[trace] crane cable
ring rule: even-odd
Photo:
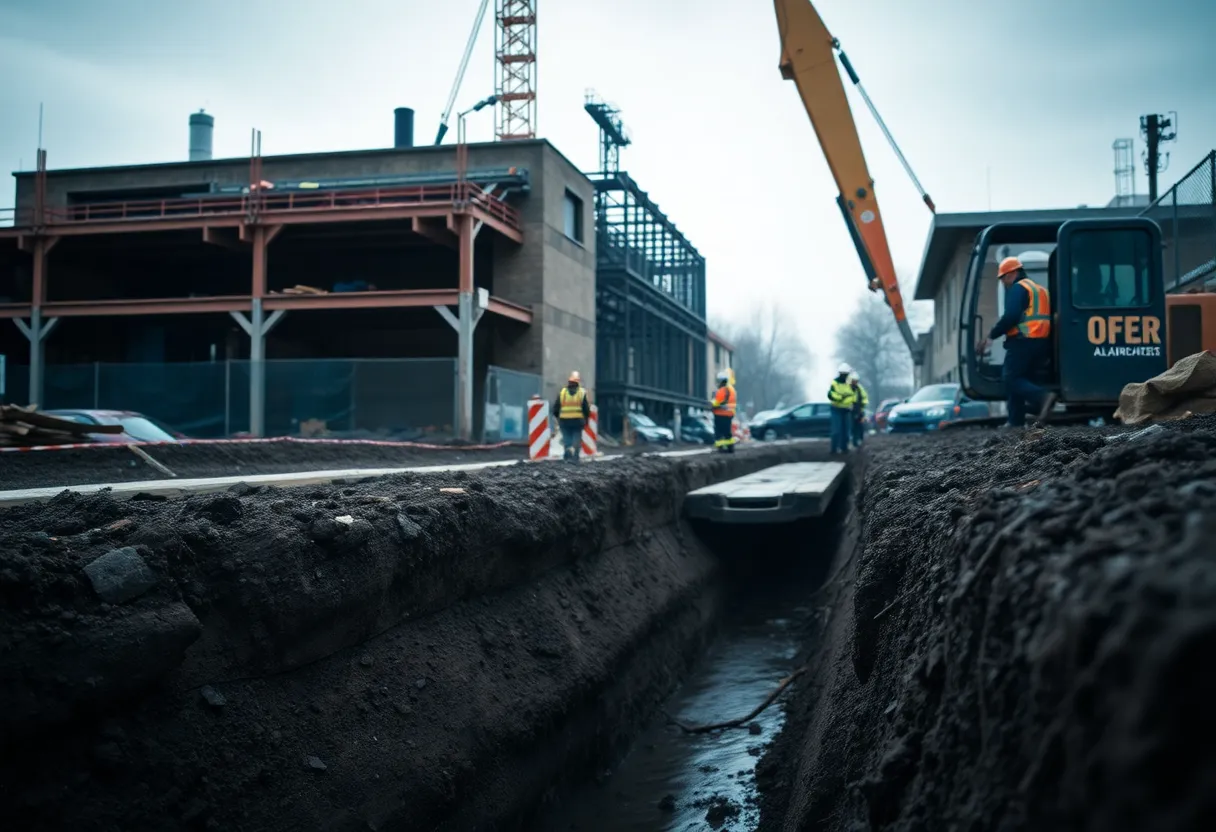
[[[439,129],[435,144],[440,145],[448,129],[448,122],[480,30],[490,0],[482,0],[479,10],[476,17],[452,88],[445,108],[442,115]]]
[[[865,89],[846,54],[841,48],[838,40],[833,38],[833,46],[836,50],[840,60],[852,82],[858,90],[871,113],[925,203],[932,213],[936,214],[936,207],[931,197],[926,191],[907,160]]]

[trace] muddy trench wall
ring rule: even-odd
[[[524,465],[469,474],[391,477],[347,486],[276,490],[238,486],[228,493],[165,501],[70,495],[0,512],[0,809],[16,829],[464,829],[512,815],[580,765],[618,744],[677,681],[715,616],[717,561],[678,518],[683,494],[704,484],[822,453],[813,444],[675,461],[642,458],[576,468]]]
[[[976,433],[876,442],[865,453],[856,497],[855,546],[841,548],[830,625],[809,655],[818,669],[795,690],[784,735],[765,758],[764,829],[839,831],[952,829],[1171,832],[1216,828],[1216,724],[1210,707],[1216,688],[1210,657],[1216,654],[1216,524],[1216,421],[1208,417],[1142,434],[1082,429],[1037,431],[1015,436]]]

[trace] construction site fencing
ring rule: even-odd
[[[419,441],[451,439],[456,412],[457,370],[455,358],[420,359],[278,359],[265,361],[265,435],[270,436],[304,436],[317,435]],[[141,412],[175,432],[200,439],[243,435],[250,430],[250,361],[231,361],[180,363],[103,363],[48,365],[45,369],[42,409],[81,409],[126,410]],[[9,365],[4,402],[29,404],[28,367]]]
[[[1212,151],[1197,165],[1156,201],[1143,211],[1141,215],[1154,219],[1162,230],[1164,247],[1163,258],[1165,284],[1168,291],[1179,291],[1216,281],[1216,151]]]
[[[485,389],[485,404],[482,437],[483,441],[524,441],[527,429],[527,408],[529,399],[535,395],[543,395],[543,384],[540,376],[511,370],[491,365],[487,371]]]

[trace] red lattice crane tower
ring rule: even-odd
[[[537,0],[496,0],[495,66],[496,110],[496,138],[500,141],[535,138],[537,115],[537,19],[536,12]]]

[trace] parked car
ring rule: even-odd
[[[713,425],[708,417],[685,416],[681,421],[680,434],[680,441],[692,444],[713,444],[714,438]]]
[[[806,403],[781,411],[763,421],[753,421],[750,426],[751,438],[767,441],[789,438],[826,437],[830,435],[831,406],[826,403]]]
[[[674,441],[674,433],[670,428],[660,427],[647,415],[635,412],[630,412],[628,418],[631,430],[637,441],[642,442],[665,444],[669,444]]]
[[[42,411],[47,415],[85,424],[119,426],[123,428],[123,433],[105,433],[87,434],[90,441],[126,444],[150,442],[174,442],[185,437],[179,434],[175,434],[149,417],[132,411],[98,410],[64,410]]]
[[[987,403],[970,400],[962,392],[958,383],[944,383],[924,386],[905,402],[892,407],[887,416],[887,433],[908,433],[935,431],[941,424],[961,419],[989,417],[990,413]]]
[[[900,399],[884,399],[880,403],[874,415],[874,425],[877,431],[885,431],[887,426],[887,418],[891,409],[905,400]]]

